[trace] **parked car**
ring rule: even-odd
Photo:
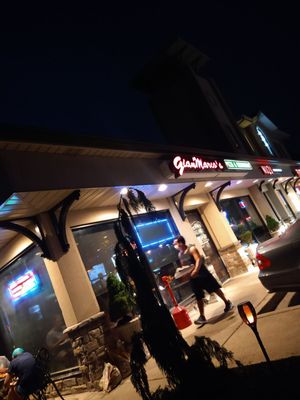
[[[298,219],[294,224],[288,227],[284,233],[279,236],[266,241],[258,245],[256,255],[258,266],[260,270],[258,276],[261,282],[270,292],[285,291],[300,291],[300,220]]]

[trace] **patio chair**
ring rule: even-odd
[[[46,394],[47,386],[52,385],[60,398],[64,400],[64,399],[56,385],[54,381],[52,380],[49,369],[49,359],[50,357],[48,349],[44,348],[40,348],[35,356],[36,362],[36,377],[38,384],[38,389],[36,390],[28,396],[28,399],[33,398],[37,400],[47,400]]]

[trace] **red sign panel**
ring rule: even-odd
[[[274,172],[271,166],[267,165],[263,165],[265,166],[260,166],[261,169],[265,175],[273,175],[274,173]]]
[[[221,171],[225,168],[223,162],[216,160],[204,160],[203,158],[195,157],[196,156],[186,159],[180,156],[177,156],[173,159],[171,167],[173,171],[175,168],[175,175],[183,176],[183,173],[190,172],[213,171]]]

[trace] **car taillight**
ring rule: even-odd
[[[257,253],[256,252],[256,257],[258,266],[260,270],[262,270],[271,266],[271,262],[268,258],[261,254]]]

